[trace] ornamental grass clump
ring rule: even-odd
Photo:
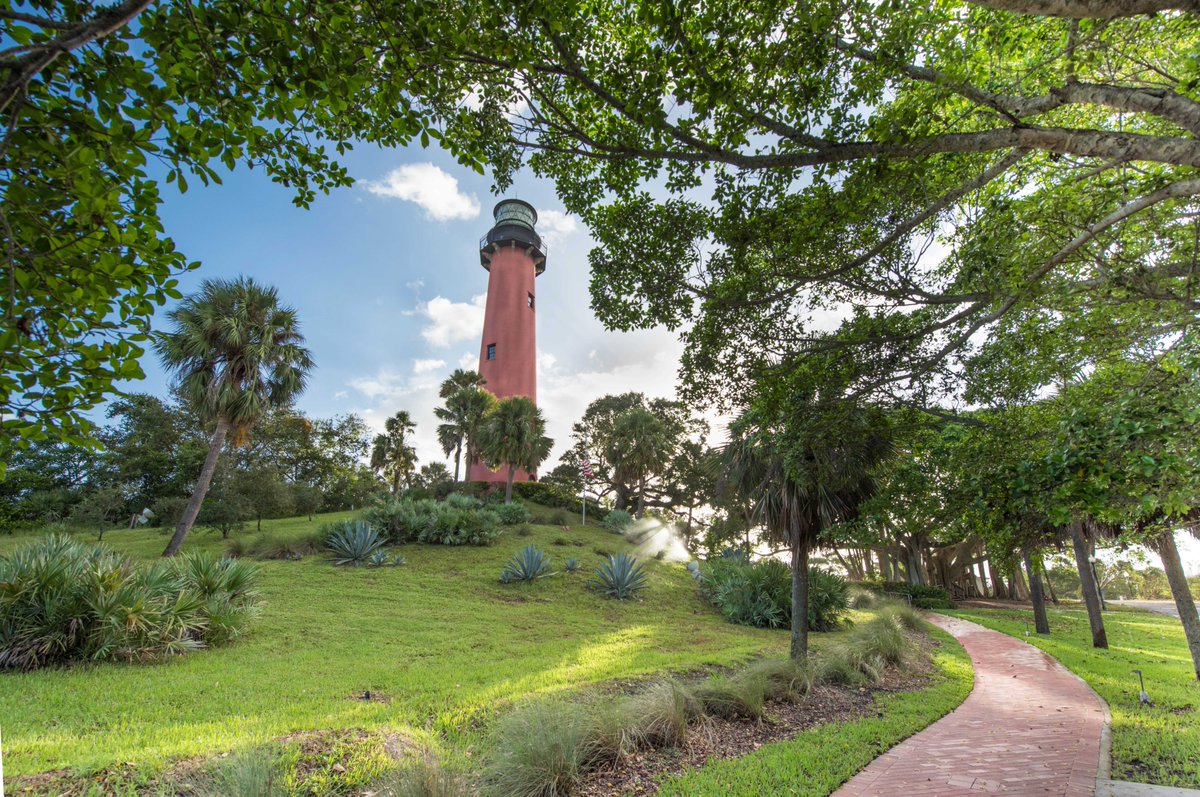
[[[763,659],[748,665],[744,671],[748,677],[762,680],[764,686],[766,698],[772,700],[784,700],[790,702],[798,702],[811,691],[814,679],[812,668],[808,663],[789,658],[781,659]]]
[[[888,666],[902,666],[910,662],[916,652],[916,644],[907,631],[905,623],[896,612],[882,614],[868,622],[855,627],[820,657],[816,676],[823,682],[835,684],[858,685],[880,681]]]
[[[335,565],[349,565],[354,566],[368,563],[373,555],[384,546],[385,538],[365,521],[357,520],[334,524],[325,546],[332,555],[331,559]]]
[[[565,797],[577,786],[585,770],[588,718],[585,708],[577,704],[558,702],[542,702],[518,709],[497,722],[490,737],[488,762],[484,777],[486,794],[501,797]]]
[[[196,552],[139,568],[103,545],[83,545],[64,535],[50,535],[0,558],[0,668],[29,670],[50,665],[103,660],[147,661],[227,642],[242,634],[258,610],[257,567],[249,563]]]
[[[615,509],[609,511],[602,522],[603,527],[609,531],[618,534],[624,533],[633,523],[633,515],[623,510]]]
[[[764,674],[758,672],[744,671],[732,677],[715,676],[695,686],[692,693],[708,715],[727,719],[758,719],[762,717],[767,693],[767,680]]]
[[[629,600],[647,586],[647,578],[644,567],[634,558],[623,552],[613,555],[609,555],[606,560],[596,571],[593,577],[589,582],[589,586],[604,595],[620,600]]]
[[[500,578],[501,583],[530,582],[557,574],[549,571],[551,558],[532,544],[530,544],[512,557],[503,569]]]

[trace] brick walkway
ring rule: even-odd
[[[982,794],[1094,797],[1101,754],[1101,736],[1108,718],[1106,705],[1083,682],[1047,654],[1019,640],[955,617],[933,616],[932,621],[959,640],[971,658],[975,671],[974,690],[958,709],[878,758],[835,793],[839,797],[978,797]]]

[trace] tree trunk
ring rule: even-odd
[[[1033,560],[1030,552],[1027,548],[1023,553],[1024,562],[1034,614],[1036,631],[1040,634],[1049,634],[1050,630],[1043,592],[1041,574],[1034,566]]]
[[[1162,560],[1164,570],[1178,609],[1192,659],[1195,675],[1200,681],[1200,618],[1195,601],[1190,592],[1186,576],[1183,569],[1173,531],[1167,531],[1151,543]]]
[[[798,542],[792,542],[792,605],[790,658],[797,660],[805,660],[808,652],[808,616],[807,612],[808,600],[808,545]]]
[[[1045,587],[1048,592],[1051,602],[1057,607],[1060,603],[1060,602],[1053,587],[1051,580],[1048,575],[1044,580]]]
[[[505,504],[510,504],[512,501],[512,487],[515,475],[516,467],[513,465],[509,465],[506,482],[505,499]]]
[[[224,445],[230,426],[229,422],[223,418],[219,418],[210,442],[210,448],[196,484],[175,531],[162,556],[173,556],[177,554],[195,522],[214,475],[220,453]]]
[[[397,495],[399,488],[400,473],[398,469],[393,472],[392,485],[391,489],[392,495]]]
[[[1082,521],[1075,519],[1069,525],[1077,566],[1081,581],[1081,590],[1088,613],[1092,635],[1093,647],[1107,649],[1108,647],[1098,589],[1094,577],[1094,572],[1088,559],[1089,547],[1083,531]]]
[[[257,522],[256,523],[256,531],[261,533],[261,527],[262,515],[261,511],[257,513],[256,518]]]
[[[455,473],[454,480],[456,484],[459,480],[462,448],[461,437],[455,451]]]

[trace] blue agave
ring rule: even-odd
[[[635,558],[623,553],[609,555],[590,581],[589,586],[607,596],[622,600],[630,599],[647,586],[647,578],[644,569]]]
[[[580,564],[578,558],[568,558],[565,562],[565,568],[567,572],[574,572],[580,569]]]
[[[549,571],[550,557],[534,546],[530,544],[512,557],[502,571],[500,579],[502,583],[510,583],[516,581],[532,581],[556,574]]]
[[[332,533],[325,546],[333,554],[332,560],[335,565],[357,565],[365,562],[369,563],[372,557],[384,544],[384,538],[364,521],[359,520],[344,524]]]

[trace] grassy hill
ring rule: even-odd
[[[249,635],[231,645],[151,665],[103,665],[0,675],[0,716],[5,774],[11,777],[55,769],[91,771],[122,762],[149,773],[172,759],[227,751],[299,731],[340,728],[389,728],[419,738],[435,738],[463,750],[477,739],[481,722],[516,699],[656,672],[728,664],[765,651],[783,651],[787,634],[729,625],[701,599],[683,564],[648,561],[650,584],[641,601],[622,603],[598,597],[583,586],[605,553],[623,549],[622,538],[598,528],[531,525],[525,537],[509,526],[496,545],[486,548],[406,546],[399,550],[409,562],[397,568],[338,568],[318,556],[262,563],[261,585],[266,607]],[[552,554],[556,571],[567,557],[578,557],[584,569],[527,585],[501,585],[498,579],[503,563],[530,541]],[[109,532],[104,542],[139,559],[157,557],[167,540],[157,529]],[[264,522],[264,533],[280,538],[303,536],[325,521],[350,516],[343,514]],[[184,549],[224,550],[220,536],[200,531],[190,537]],[[0,537],[0,553],[10,551],[28,537]]]

